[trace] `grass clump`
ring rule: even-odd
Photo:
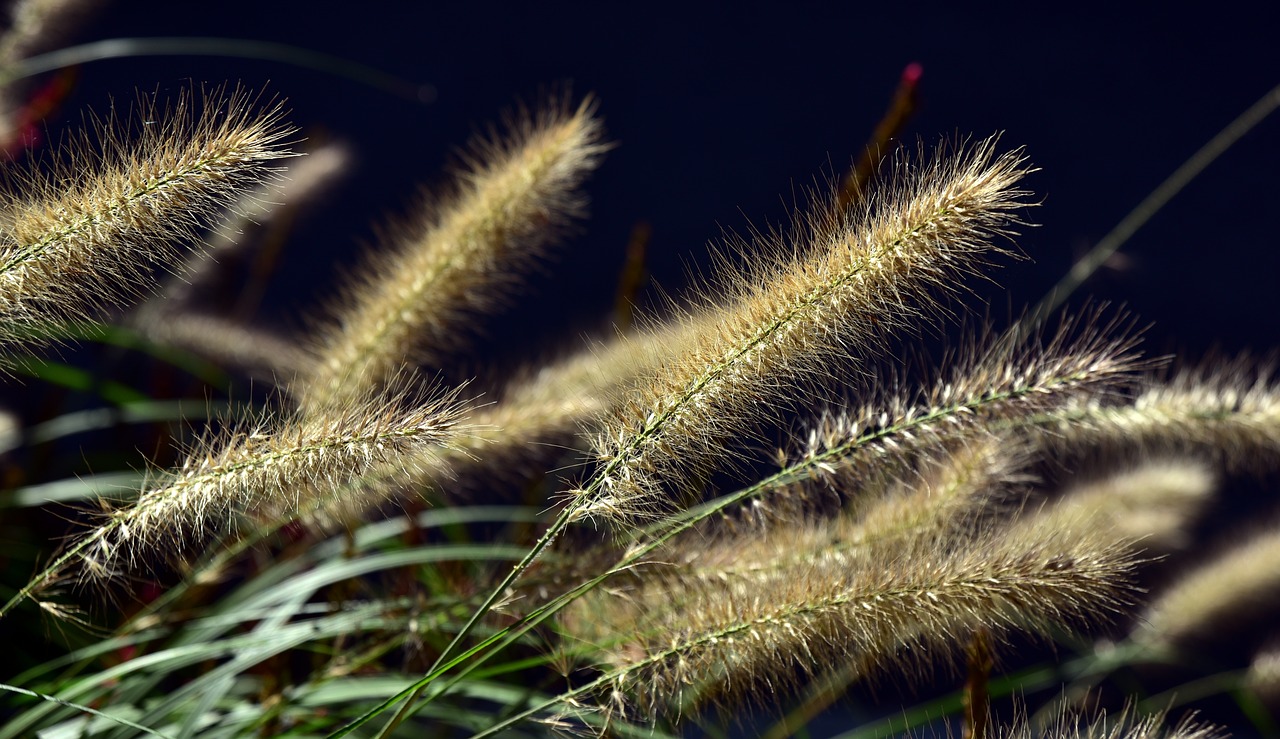
[[[147,398],[126,398],[121,416],[186,421],[191,430],[163,430],[174,464],[144,459],[135,485],[104,493],[108,480],[86,480],[64,496],[85,503],[60,550],[50,547],[32,578],[8,586],[0,617],[7,624],[39,614],[73,632],[66,653],[4,677],[14,714],[0,738],[55,730],[79,735],[520,736],[558,731],[660,735],[696,724],[714,735],[732,714],[773,737],[798,732],[836,699],[905,706],[913,689],[934,690],[973,736],[1216,736],[1216,729],[1190,719],[1166,723],[1162,706],[1115,688],[1143,672],[1180,665],[1220,622],[1250,630],[1240,668],[1207,675],[1262,727],[1276,649],[1262,625],[1276,603],[1249,597],[1274,587],[1275,534],[1267,530],[1206,558],[1196,530],[1227,476],[1275,468],[1275,383],[1265,365],[1244,358],[1209,371],[1144,356],[1131,318],[1102,306],[1075,312],[1048,329],[1037,312],[999,332],[987,321],[955,341],[942,363],[904,370],[894,354],[926,329],[944,334],[969,281],[1020,251],[1012,241],[1028,222],[1027,156],[992,137],[895,152],[837,192],[816,194],[788,228],[729,245],[752,259],[718,258],[714,274],[627,330],[608,331],[561,357],[526,361],[489,395],[445,373],[530,270],[545,267],[552,243],[585,215],[587,180],[611,146],[594,102],[557,97],[475,143],[446,184],[382,237],[347,286],[293,336],[276,336],[198,307],[197,288],[232,249],[226,234],[277,218],[274,190],[294,137],[278,105],[238,91],[144,102],[133,125],[111,116],[22,176],[0,204],[0,336],[6,354],[87,333],[73,323],[100,320],[258,373],[270,387],[205,424]],[[10,449],[93,429],[91,413],[25,431],[16,417],[3,435]],[[1002,696],[1049,690],[1034,713],[999,714]],[[330,156],[307,177],[332,177],[343,158]],[[165,284],[161,270],[189,274],[191,285]],[[88,615],[105,592],[116,610]],[[108,315],[157,292],[167,298]]]

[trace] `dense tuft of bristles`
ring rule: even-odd
[[[1120,319],[1104,320],[1101,307],[1074,319],[1066,319],[1047,340],[1016,325],[1003,335],[974,338],[945,361],[939,377],[917,391],[896,380],[873,387],[870,397],[850,409],[829,409],[808,431],[788,466],[803,469],[814,482],[846,488],[903,472],[918,459],[946,453],[971,439],[1008,431],[1082,399],[1114,400],[1138,381],[1138,372],[1148,365],[1136,351],[1136,340]]]
[[[1173,454],[1197,453],[1218,457],[1229,469],[1255,471],[1267,470],[1280,455],[1280,386],[1270,365],[1258,365],[1245,358],[1179,371],[1170,380],[1150,379],[1130,403],[1117,404],[1106,398],[1086,398],[1040,419],[1034,424],[1043,428],[1043,454],[1059,458],[1069,453],[1106,451],[1114,456],[1140,453]]]
[[[92,132],[56,153],[51,172],[15,175],[0,205],[0,342],[34,338],[51,324],[94,317],[105,307],[153,289],[152,269],[158,266],[174,269],[182,262],[179,247],[195,245],[202,230],[210,226],[241,196],[277,174],[272,162],[288,155],[281,144],[293,131],[280,122],[280,105],[268,105],[265,112],[257,111],[257,101],[242,91],[215,91],[199,100],[185,92],[168,107],[144,100],[128,124],[113,115],[93,123]]]
[[[644,512],[669,508],[673,497],[686,495],[698,476],[725,463],[726,453],[765,421],[774,420],[802,396],[806,387],[861,369],[887,331],[912,327],[937,304],[937,293],[953,292],[960,276],[977,270],[990,254],[1002,251],[992,240],[1010,234],[1025,193],[1016,187],[1026,169],[1019,153],[996,155],[994,139],[950,152],[942,145],[929,162],[900,159],[888,179],[893,183],[854,215],[830,207],[811,215],[789,242],[762,243],[757,267],[725,278],[726,285],[706,288],[706,294],[729,296],[721,306],[681,320],[699,326],[699,340],[681,354],[672,356],[651,381],[643,384],[595,441],[601,470],[578,494],[577,515],[628,519]]]
[[[123,569],[132,569],[156,551],[181,552],[213,529],[234,529],[240,516],[267,518],[283,515],[290,521],[321,509],[337,516],[343,496],[367,495],[359,483],[389,466],[402,469],[446,448],[458,432],[461,405],[453,392],[412,403],[387,397],[320,418],[296,416],[284,419],[265,419],[248,431],[230,433],[198,444],[179,468],[158,475],[133,504],[110,513],[106,520],[82,538],[93,544],[83,556],[86,576],[107,577]],[[367,500],[355,506],[363,510]]]
[[[318,413],[343,404],[385,384],[410,360],[438,367],[474,332],[475,316],[502,303],[527,270],[545,256],[547,246],[565,224],[583,213],[585,200],[576,189],[597,164],[606,148],[592,102],[587,101],[574,110],[561,103],[550,104],[537,114],[521,112],[511,124],[511,134],[476,143],[450,193],[424,203],[416,217],[392,228],[383,240],[388,246],[374,255],[332,310],[333,320],[318,330],[312,342],[313,369],[295,388],[299,405]]]
[[[1018,627],[1037,632],[1097,621],[1130,599],[1125,587],[1135,562],[1127,543],[1104,530],[1071,523],[1065,516],[1046,513],[1017,522],[1005,530],[958,541],[929,530],[907,538],[873,543],[853,556],[828,555],[818,548],[805,558],[793,554],[826,537],[788,528],[770,533],[776,553],[791,551],[790,562],[725,579],[681,578],[679,570],[651,579],[643,576],[636,592],[591,594],[565,618],[571,634],[597,646],[613,668],[608,674],[609,690],[624,695],[645,715],[719,699],[739,704],[749,693],[774,693],[802,677],[850,667],[863,677],[899,667],[914,671],[948,657],[973,629]]]
[[[292,378],[290,409],[213,427],[176,469],[154,472],[136,500],[108,511],[0,609],[34,597],[47,614],[73,621],[77,615],[51,598],[75,571],[90,582],[180,559],[212,532],[255,533],[224,549],[122,631],[120,643],[151,650],[139,630],[149,618],[187,661],[190,634],[226,628],[234,667],[261,669],[265,678],[209,690],[182,720],[182,730],[221,730],[224,719],[267,732],[353,718],[347,709],[309,712],[315,688],[427,655],[426,677],[349,725],[349,730],[408,695],[385,735],[429,700],[473,699],[453,686],[508,646],[548,647],[548,660],[519,658],[487,673],[562,666],[565,691],[542,698],[522,688],[501,717],[443,709],[487,737],[531,718],[569,729],[590,723],[609,734],[614,717],[678,718],[711,704],[735,708],[804,687],[808,697],[773,733],[803,724],[853,681],[886,676],[913,680],[958,663],[969,645],[968,708],[985,701],[1000,635],[1014,631],[1041,638],[1101,622],[1135,602],[1137,566],[1187,542],[1189,523],[1218,483],[1204,459],[1250,469],[1280,452],[1280,392],[1272,375],[1243,362],[1163,380],[1146,377],[1131,325],[1096,308],[1042,336],[1031,319],[998,336],[981,330],[920,383],[880,357],[893,333],[917,330],[996,255],[1021,222],[1023,154],[997,154],[995,138],[896,159],[880,189],[803,216],[791,232],[758,237],[751,267],[730,265],[671,319],[518,374],[495,396],[461,401],[461,389],[422,391],[415,365],[444,368],[475,331],[478,315],[500,303],[585,205],[579,187],[607,149],[590,100],[575,109],[560,100],[475,147],[447,193],[395,228],[318,329],[298,344],[210,316],[151,306],[134,317],[141,332]],[[209,275],[212,258],[181,260],[177,249],[229,208],[264,221],[285,127],[240,92],[143,112],[128,133],[112,117],[56,162],[54,175],[26,175],[0,206],[0,347],[149,288],[152,268]],[[1135,655],[1163,654],[1254,608],[1259,592],[1280,592],[1280,534],[1270,530],[1203,564],[1157,596],[1126,644]],[[209,611],[196,590],[284,523],[293,523],[285,553],[250,578],[317,564],[334,588],[279,610],[269,605]],[[164,647],[70,688],[111,676],[99,698],[155,727],[178,716],[183,696],[235,675],[224,665],[193,678],[171,673],[137,691]],[[1215,731],[1187,721],[1170,728],[1127,711],[1091,722],[1063,717],[1045,736],[1210,739]],[[703,492],[792,410],[802,431],[777,454],[778,471],[714,498]],[[432,501],[456,502],[460,490],[503,503],[501,489],[555,518],[542,522],[526,509],[448,508],[355,527],[385,501],[430,487]],[[358,594],[339,558],[367,552],[371,569],[408,566],[391,596]],[[591,443],[593,473],[556,508],[541,477]],[[334,657],[293,685],[268,665],[303,643]],[[310,635],[273,651],[240,654],[242,634],[298,627]],[[528,548],[485,542],[497,522],[539,525]],[[1002,729],[967,712],[973,736],[1033,736],[1027,720]],[[1251,683],[1276,684],[1275,647],[1256,653]],[[625,536],[601,542],[576,521],[608,518]],[[362,614],[349,631],[318,633],[326,612]],[[492,486],[482,491],[449,484],[459,467]],[[19,444],[22,429],[0,425],[0,450]],[[149,704],[140,699],[162,682],[179,695]],[[66,691],[46,701],[52,709],[83,710]],[[343,159],[331,150],[312,179],[338,171]],[[262,688],[261,700],[233,703],[243,687]],[[490,564],[515,561],[492,588]],[[321,534],[342,525],[350,535],[321,543]],[[1100,649],[1084,680],[1107,668]],[[191,292],[177,285],[167,296],[191,304]],[[214,237],[226,245],[244,220]],[[219,621],[192,633],[184,622]],[[519,542],[533,529],[509,528]]]

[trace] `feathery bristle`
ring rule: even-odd
[[[1165,713],[1159,712],[1141,717],[1137,716],[1131,707],[1114,714],[1105,714],[1090,718],[1078,715],[1066,714],[1059,716],[1048,726],[1035,727],[1024,716],[1010,725],[995,727],[991,739],[1224,739],[1229,735],[1217,727],[1196,721],[1192,714],[1168,726]]]
[[[1101,308],[1073,317],[1064,317],[1059,328],[1046,341],[1023,333],[1015,323],[1004,335],[974,338],[947,361],[940,377],[918,391],[902,391],[903,382],[886,382],[853,410],[827,410],[800,441],[802,448],[786,466],[804,470],[812,482],[854,491],[887,476],[899,475],[916,461],[1017,425],[1019,419],[1035,419],[1074,400],[1110,397],[1138,380],[1138,372],[1148,365],[1136,350],[1136,341],[1121,319],[1103,320]]]

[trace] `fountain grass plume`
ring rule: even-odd
[[[796,233],[758,245],[759,258],[751,269],[723,275],[721,284],[700,287],[702,294],[717,296],[715,305],[677,319],[703,326],[699,341],[669,360],[613,416],[595,441],[600,470],[576,493],[572,505],[578,518],[609,518],[622,523],[674,508],[695,480],[727,462],[726,453],[748,438],[761,422],[775,420],[801,400],[812,401],[809,390],[844,373],[864,371],[888,331],[907,330],[938,309],[940,296],[955,291],[962,275],[978,271],[993,255],[1008,251],[995,241],[1011,235],[1027,202],[1018,182],[1028,170],[1020,152],[997,154],[995,138],[971,144],[940,145],[932,156],[900,157],[884,179],[890,184],[866,197],[854,211],[821,206],[796,224]]]
[[[217,90],[199,95],[185,91],[169,104],[145,98],[126,122],[113,113],[105,119],[92,119],[87,132],[58,148],[47,171],[34,170],[13,176],[0,202],[0,341],[9,344],[50,332],[56,324],[98,317],[109,307],[155,289],[152,270],[180,266],[182,248],[199,247],[201,231],[217,222],[226,208],[278,172],[274,162],[289,155],[284,145],[293,130],[281,121],[283,110],[279,103],[265,103],[242,90]]]

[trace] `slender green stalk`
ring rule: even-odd
[[[431,102],[435,92],[430,86],[415,84],[355,61],[292,45],[251,39],[182,36],[178,37],[137,37],[106,39],[59,49],[27,58],[10,70],[0,84],[8,81],[32,77],[47,72],[102,60],[151,56],[206,56],[276,61],[345,78],[400,97],[422,103]]]
[[[1232,121],[1181,165],[1108,233],[1083,257],[1075,262],[1070,270],[1046,295],[1030,313],[1029,328],[1045,320],[1061,306],[1063,302],[1171,200],[1235,143],[1280,107],[1280,85],[1271,90]]]
[[[92,707],[59,699],[53,696],[8,685],[0,684],[0,689],[69,707],[93,716],[164,739],[170,739],[170,735],[155,730],[122,717],[105,713]]]
[[[0,619],[17,605],[31,597],[37,591],[55,581],[68,565],[79,560],[89,548],[98,544],[100,540],[109,534],[113,526],[109,524],[82,538],[57,557],[25,585],[0,608]]]

